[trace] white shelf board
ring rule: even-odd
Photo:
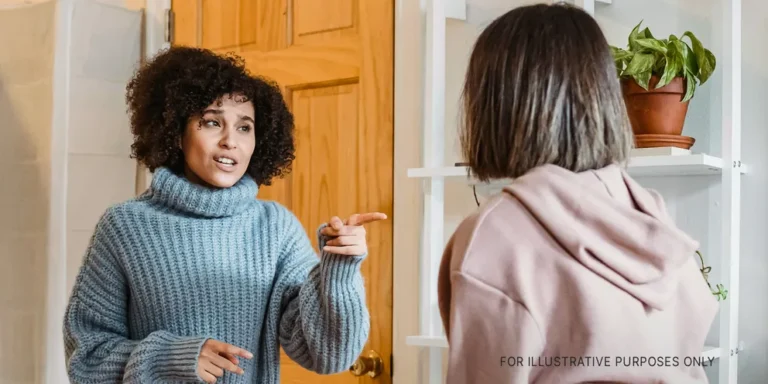
[[[719,175],[722,171],[722,159],[706,154],[686,154],[688,155],[632,156],[628,165],[628,173],[634,176],[676,176],[699,175]],[[465,166],[450,166],[446,167],[424,168],[408,168],[408,178],[453,177],[467,177],[469,169]],[[742,174],[746,172],[746,167],[742,165],[740,169]]]
[[[628,165],[628,173],[634,176],[674,176],[697,175],[714,175],[722,173],[722,159],[705,154],[689,154],[687,155],[647,156],[635,156],[631,157]]]
[[[445,17],[449,19],[462,20],[466,20],[466,11],[467,5],[466,0],[447,0],[444,4],[444,9]],[[599,1],[605,1],[601,0]]]
[[[710,346],[706,346],[706,344],[702,353],[702,357],[709,358],[713,358],[717,359],[721,357],[721,349],[720,347]]]
[[[406,339],[406,344],[410,346],[442,348],[447,348],[448,344],[446,338],[443,336],[408,336]],[[705,346],[701,356],[705,358],[720,358],[721,354],[721,350],[719,347],[709,346]]]
[[[447,348],[448,346],[447,339],[443,336],[406,336],[406,344],[410,346],[432,347],[443,348]]]

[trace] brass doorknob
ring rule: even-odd
[[[360,376],[367,375],[374,378],[381,374],[383,367],[383,361],[379,355],[371,349],[366,356],[360,356],[350,368],[350,372],[355,376]]]

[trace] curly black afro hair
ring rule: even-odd
[[[285,103],[278,86],[271,81],[249,74],[242,59],[234,54],[218,55],[208,50],[188,47],[173,47],[160,53],[138,70],[126,87],[126,97],[134,141],[132,145],[132,156],[142,163],[151,171],[163,166],[180,173],[184,166],[184,158],[179,144],[189,118],[200,113],[207,107],[225,95],[241,95],[254,104],[255,122],[256,147],[249,164],[247,172],[259,185],[270,185],[273,177],[281,177],[289,172],[295,151],[293,134],[294,126],[293,117]]]

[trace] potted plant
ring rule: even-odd
[[[671,34],[667,39],[656,39],[647,27],[640,31],[641,22],[630,32],[627,49],[611,47],[619,78],[621,82],[626,107],[635,137],[636,147],[640,148],[672,146],[687,149],[691,147],[695,140],[681,135],[689,103],[697,87],[703,84],[710,78],[716,67],[716,59],[712,52],[705,48],[692,32],[686,31],[681,38]],[[688,37],[690,46],[681,39]]]

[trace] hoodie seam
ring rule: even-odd
[[[542,349],[544,345],[546,345],[544,336],[539,323],[524,303],[512,298],[505,292],[497,287],[490,284],[472,275],[459,271],[454,271],[452,274],[452,286],[455,278],[462,278],[472,285],[481,286],[485,287],[494,292],[500,295],[505,299],[514,304],[522,308],[524,312],[531,320],[536,327]]]
[[[615,196],[609,187],[608,183],[606,181],[599,173],[592,170],[591,173],[599,180],[602,185],[603,188],[606,192],[611,198],[615,198]]]

